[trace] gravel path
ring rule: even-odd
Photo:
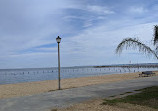
[[[87,100],[98,98],[103,98],[111,96],[120,94],[149,86],[158,85],[158,76],[154,76],[152,77],[148,77],[140,78],[132,80],[128,80],[120,82],[111,83],[105,84],[101,84],[93,85],[82,87],[69,89],[56,91],[40,94],[36,95],[20,97],[13,98],[7,99],[0,99],[0,111],[50,111],[50,109],[57,107],[66,107],[71,105],[77,103]]]

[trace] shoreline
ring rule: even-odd
[[[73,79],[84,78],[93,77],[104,76],[109,75],[122,74],[130,74],[128,73],[109,73],[111,74],[107,73],[109,74],[101,74],[88,76],[75,77],[65,78],[61,78],[61,80],[69,79]],[[58,81],[58,79],[54,79],[50,80],[46,80],[32,81],[19,82],[7,83],[1,83],[0,85],[4,85],[15,84],[27,83],[31,83],[45,81],[52,81],[52,80],[56,81],[54,80]],[[133,73],[139,73],[137,72],[130,72]],[[157,71],[152,71],[155,72]]]
[[[0,85],[0,99],[16,97],[32,95],[37,94],[53,91],[58,89],[58,80],[47,80],[45,81],[27,82],[23,83],[9,84],[4,84]],[[121,81],[126,80],[134,79],[139,78],[139,75],[137,75],[141,72],[137,72],[135,73],[130,73],[116,74],[112,74],[97,76],[83,77],[77,78],[61,79],[61,89],[64,89],[73,88],[85,86],[97,84],[108,83]],[[158,74],[158,72],[156,71],[152,71],[156,73],[156,77]]]

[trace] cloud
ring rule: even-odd
[[[22,1],[18,0],[12,1],[13,0],[3,1],[4,0],[0,1],[0,16],[1,14],[0,23],[0,30],[1,28],[0,35],[0,47],[4,47],[0,50],[4,55],[4,53],[8,54],[11,52],[16,52],[19,50],[26,49],[38,46],[55,42],[54,40],[53,42],[52,38],[56,39],[54,38],[59,34],[61,30],[65,28],[65,26],[61,19],[64,14],[62,11],[66,8],[71,8],[75,6],[69,2],[63,2],[63,0],[57,1],[55,1],[47,0],[43,2],[42,0]],[[52,41],[49,40],[51,39]]]
[[[149,45],[152,45],[147,41],[150,41],[152,37],[153,33],[153,25],[158,24],[156,12],[157,12],[156,8],[152,7],[152,4],[144,3],[146,2],[136,3],[139,1],[129,2],[131,3],[120,0],[116,5],[116,1],[103,1],[105,0],[97,1],[93,0],[93,2],[90,0],[83,1],[69,0],[60,0],[56,1],[48,0],[43,1],[41,0],[33,0],[29,1],[19,0],[8,0],[6,1],[2,0],[0,3],[0,53],[1,51],[0,59],[1,63],[0,68],[33,67],[42,67],[57,66],[57,44],[55,39],[58,35],[62,37],[61,46],[61,58],[62,66],[91,65],[96,65],[117,63],[116,60],[120,63],[126,63],[129,59],[133,59],[133,61],[150,61],[143,56],[139,55],[140,59],[135,60],[137,55],[131,54],[126,50],[119,58],[114,52],[117,45],[123,38],[128,37],[137,37]]]
[[[109,14],[114,14],[114,11],[111,10],[104,6],[105,7],[101,6],[93,5],[88,5],[87,8],[88,11],[99,14],[104,14],[102,15],[106,14],[104,15]]]
[[[143,7],[139,6],[140,7],[137,7],[133,6],[135,7],[130,7],[129,11],[132,13],[138,13],[139,14],[146,13],[148,10]]]
[[[112,27],[108,26],[108,27],[103,25],[85,30],[83,33],[79,34],[79,35],[64,39],[62,45],[62,49],[63,59],[65,55],[68,59],[66,60],[65,58],[64,61],[65,65],[75,64],[76,63],[83,64],[83,63],[87,65],[94,64],[110,64],[115,63],[118,59],[117,55],[115,54],[115,50],[117,46],[122,40],[123,38],[130,37],[138,37],[142,41],[148,45],[152,45],[147,42],[152,40],[152,28],[154,24],[158,24],[156,23],[148,23],[146,24],[142,24],[130,26],[122,27],[117,29],[109,30],[107,29]],[[131,59],[134,63],[138,62],[142,60],[146,59],[146,61],[152,61],[142,54],[139,54],[138,49],[137,51],[133,50],[128,50],[130,51],[123,51],[123,53],[120,58],[120,59],[124,57],[127,60],[123,60],[128,62]],[[137,56],[133,54],[130,53],[137,53],[139,59],[133,59]],[[67,57],[69,54],[70,58]],[[79,58],[74,58],[77,56]],[[125,57],[128,56],[129,56],[129,58]],[[70,61],[71,61],[71,63],[67,62]],[[113,59],[111,58],[114,57]]]

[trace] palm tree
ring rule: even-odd
[[[121,43],[120,42],[116,49],[116,53],[119,53],[120,54],[124,48],[128,49],[130,48],[137,49],[140,51],[138,52],[143,52],[145,54],[154,55],[158,60],[158,25],[155,25],[154,28],[154,35],[153,46],[156,48],[152,49],[148,46],[140,41],[139,39],[133,38],[127,38],[123,39]]]

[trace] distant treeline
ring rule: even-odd
[[[98,66],[94,66],[94,68],[105,68],[108,67],[106,68],[113,67],[120,67],[124,68],[122,67],[127,68],[157,68],[158,66],[158,64],[127,64],[123,65],[106,65]]]

